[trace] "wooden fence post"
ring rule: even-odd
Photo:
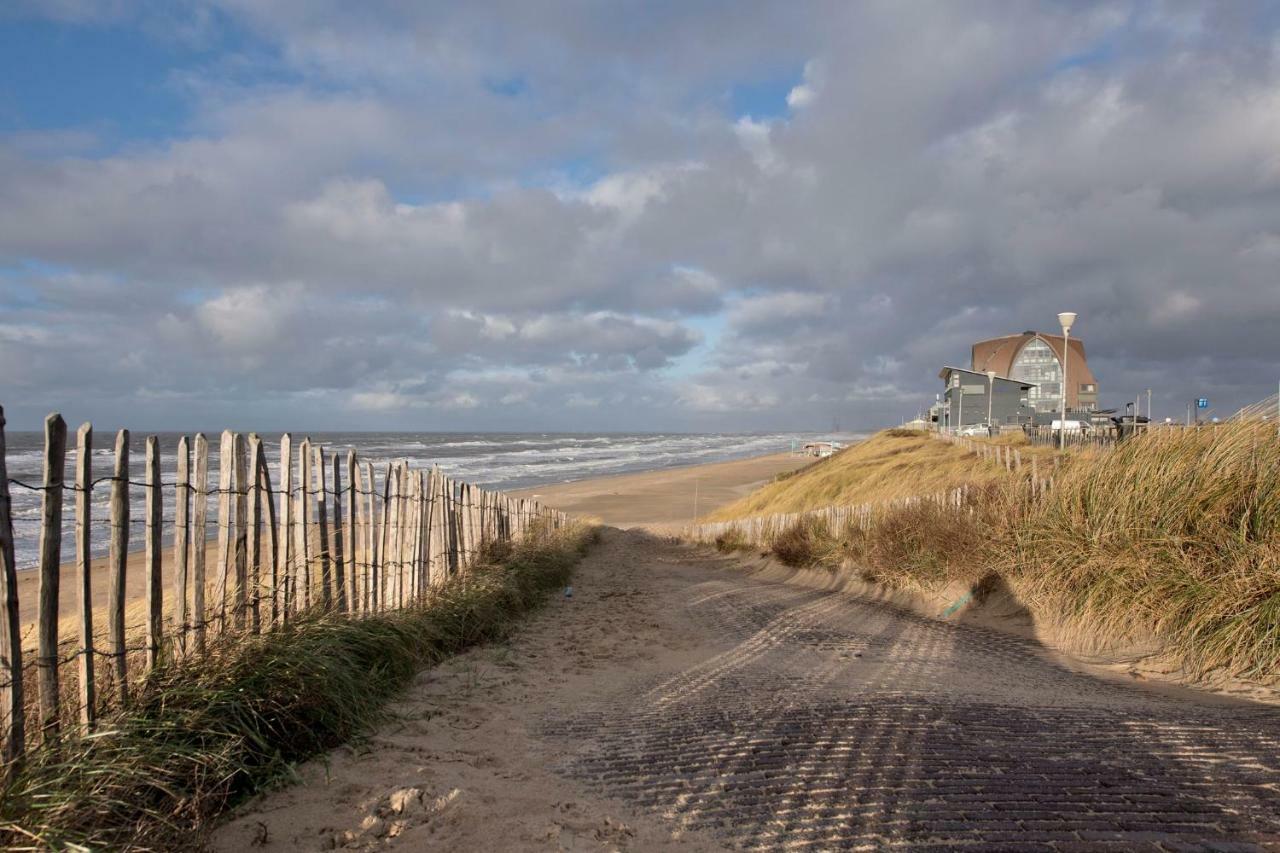
[[[389,608],[394,606],[398,592],[398,580],[400,564],[400,520],[401,504],[400,495],[402,486],[401,467],[397,464],[389,473],[390,496],[388,500],[390,511],[386,534],[388,540],[384,553],[384,605]]]
[[[238,630],[243,630],[246,622],[247,597],[248,519],[248,485],[245,437],[237,432],[233,439],[234,506],[235,510],[234,568],[233,625]]]
[[[387,588],[391,571],[392,559],[391,555],[392,537],[393,477],[391,463],[387,463],[384,473],[383,500],[381,515],[381,528],[379,542],[379,575],[376,590],[376,610],[383,610],[388,599]]]
[[[77,432],[76,482],[76,523],[77,579],[78,601],[80,613],[79,698],[80,723],[85,732],[91,731],[94,724],[96,707],[91,560],[91,516],[92,460],[92,425],[85,422]]]
[[[228,430],[221,434],[219,462],[218,511],[218,587],[215,595],[214,610],[219,633],[226,632],[226,601],[231,571],[231,563],[234,557],[232,550],[233,546],[232,496],[235,449],[234,434]]]
[[[109,573],[108,586],[108,629],[119,701],[124,702],[127,698],[127,670],[125,630],[125,612],[126,576],[130,527],[129,484],[130,432],[122,428],[116,435],[113,477],[110,499],[110,517],[111,533],[108,556]]]
[[[178,439],[176,468],[173,555],[174,564],[173,585],[175,649],[178,656],[185,655],[189,628],[188,606],[189,566],[188,554],[189,542],[189,512],[191,503],[190,486],[190,456],[188,438],[184,435]]]
[[[298,611],[305,611],[310,607],[311,599],[311,534],[310,515],[312,480],[310,462],[311,448],[309,438],[304,438],[299,447],[298,459],[300,479],[300,485],[297,510],[298,524],[297,560],[299,564],[299,572],[296,576],[297,595],[295,606]]]
[[[193,529],[191,540],[191,594],[190,620],[193,633],[194,649],[199,655],[205,652],[206,627],[206,602],[208,530],[208,442],[204,433],[196,433],[194,442]]]
[[[293,600],[294,571],[292,563],[293,559],[294,525],[293,517],[294,501],[292,493],[293,487],[293,460],[291,434],[285,432],[280,439],[280,498],[279,502],[280,526],[278,553],[276,564],[279,586],[276,592],[281,622],[287,622]]]
[[[374,551],[374,478],[374,464],[365,461],[365,476],[357,483],[356,494],[361,497],[359,518],[360,522],[360,582],[357,586],[357,591],[360,596],[360,612],[365,613],[370,612],[370,580],[376,557]],[[360,466],[356,465],[356,476],[360,475]]]
[[[25,751],[25,726],[20,614],[17,587],[15,544],[13,535],[11,500],[7,474],[4,409],[0,405],[0,608],[0,714],[0,736],[3,740],[2,754],[5,765],[12,766]]]
[[[331,558],[327,511],[327,472],[326,455],[322,445],[317,445],[313,451],[315,476],[317,476],[316,493],[316,501],[319,543],[318,548],[320,563],[320,594],[321,606],[328,611],[332,606],[332,581]]]
[[[346,612],[346,590],[344,542],[344,521],[341,496],[342,492],[342,481],[341,460],[339,454],[335,451],[332,457],[333,478],[332,559],[335,606],[339,612]]]
[[[246,540],[247,572],[245,586],[247,591],[248,625],[251,632],[255,634],[261,633],[260,604],[262,584],[262,550],[261,534],[263,493],[259,471],[259,463],[262,453],[262,442],[258,433],[250,433],[248,440],[248,455],[244,481],[247,491],[247,536]]]
[[[42,501],[42,530],[39,555],[40,576],[39,581],[38,666],[39,702],[42,736],[47,741],[57,736],[59,725],[58,635],[62,518],[66,432],[65,422],[58,413],[47,416],[45,423],[44,475]]]
[[[365,462],[366,487],[365,515],[361,520],[363,528],[365,548],[364,555],[362,601],[362,610],[367,613],[373,611],[376,591],[377,578],[378,545],[376,503],[375,470],[372,462]]]
[[[361,543],[357,527],[359,492],[358,484],[359,472],[355,450],[350,448],[347,455],[348,504],[346,508],[346,596],[349,610],[354,613],[359,611],[357,581],[358,552]]]
[[[266,577],[261,567],[257,579],[258,589],[262,590],[269,576],[270,602],[269,620],[271,625],[277,624],[279,617],[279,590],[282,576],[278,558],[281,542],[277,521],[276,506],[272,489],[272,483],[263,445],[259,442],[258,453],[254,464],[254,468],[265,508],[268,541],[266,543],[266,557],[270,562],[270,574]]]
[[[148,616],[146,627],[147,669],[152,671],[159,663],[162,635],[163,604],[162,599],[162,500],[160,465],[160,456],[157,436],[147,436],[145,448],[146,482],[145,570],[146,574],[146,604]]]

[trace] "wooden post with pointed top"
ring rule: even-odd
[[[128,430],[120,429],[116,435],[113,479],[110,498],[110,516],[111,536],[109,542],[108,563],[109,569],[107,615],[109,636],[113,659],[113,668],[119,701],[127,700],[127,670],[125,628],[126,575],[130,521],[129,496],[129,478],[130,435]]]
[[[45,741],[57,736],[59,726],[58,631],[59,615],[59,593],[66,430],[65,421],[55,412],[45,419],[44,475],[42,501],[42,527],[39,556],[38,678],[41,728]]]
[[[162,497],[158,438],[153,435],[147,437],[145,448],[146,515],[145,538],[146,605],[148,618],[146,624],[147,669],[152,670],[159,664],[163,629],[162,574]]]
[[[180,657],[186,653],[189,628],[188,603],[189,571],[189,519],[191,502],[190,485],[190,456],[188,438],[182,435],[178,440],[176,469],[173,556],[174,563],[173,584],[175,650]]]
[[[76,479],[76,530],[77,586],[80,615],[80,649],[78,671],[80,724],[85,732],[92,731],[96,709],[91,551],[92,427],[90,423],[81,424],[77,434]]]
[[[314,473],[318,479],[316,485],[316,498],[318,533],[318,550],[320,562],[320,595],[321,605],[326,611],[333,606],[332,593],[332,573],[327,502],[327,470],[326,455],[323,446],[317,445],[314,450]]]
[[[392,473],[392,465],[389,461],[383,477],[383,529],[381,529],[381,539],[378,584],[378,610],[384,610],[389,600],[387,591],[394,565],[394,558],[392,530],[394,521],[392,513],[396,496],[396,479]]]
[[[208,537],[208,442],[204,433],[196,433],[194,444],[193,523],[191,565],[191,603],[189,619],[192,627],[194,649],[199,654],[204,654],[206,635],[206,590],[207,576],[206,572]]]
[[[304,438],[299,447],[298,458],[300,481],[297,510],[298,520],[298,532],[296,546],[296,560],[298,564],[298,571],[295,577],[296,591],[296,609],[301,612],[309,608],[311,601],[311,531],[310,516],[312,481],[310,461],[311,447],[309,438]]]
[[[293,544],[294,538],[293,460],[291,435],[287,432],[281,436],[280,447],[280,533],[278,549],[277,568],[279,586],[277,593],[280,622],[287,622],[292,609],[294,590]]]
[[[12,526],[12,507],[7,474],[4,407],[0,406],[0,737],[3,741],[1,754],[5,765],[11,767],[25,752],[25,726],[20,614],[17,584],[15,545]]]
[[[365,594],[366,612],[376,611],[379,582],[379,562],[381,558],[381,540],[379,526],[375,469],[372,462],[366,462],[367,486],[367,548],[366,587]]]
[[[254,467],[261,494],[261,501],[265,509],[266,518],[267,540],[265,544],[265,561],[270,561],[270,571],[261,568],[257,580],[259,596],[264,585],[270,590],[269,620],[271,625],[277,624],[279,617],[281,571],[279,556],[282,538],[279,529],[275,502],[272,490],[272,483],[263,445],[259,443],[257,458]]]
[[[260,633],[260,601],[262,585],[262,544],[261,540],[262,508],[264,497],[259,474],[259,465],[262,454],[262,442],[258,433],[249,433],[244,483],[247,490],[246,541],[247,572],[246,579],[248,628],[254,634]]]
[[[218,513],[218,587],[215,594],[214,611],[219,633],[226,632],[226,618],[227,596],[233,557],[233,523],[232,514],[234,505],[232,500],[233,480],[235,461],[235,435],[228,430],[221,434],[219,458]]]
[[[243,434],[235,433],[233,442],[234,505],[235,509],[234,536],[234,594],[232,598],[232,622],[236,630],[243,630],[246,624],[247,606],[248,544],[248,485],[246,443]]]
[[[347,612],[344,544],[344,521],[342,503],[342,462],[339,454],[334,452],[332,458],[333,492],[332,527],[332,566],[334,601],[337,612]]]
[[[350,612],[359,612],[357,584],[360,540],[358,531],[359,473],[355,449],[349,449],[346,462],[347,472],[348,503],[346,509],[346,598]]]

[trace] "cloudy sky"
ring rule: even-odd
[[[412,2],[408,0],[10,0],[0,7],[0,398],[12,427],[34,428],[47,411],[137,428],[729,430],[873,427],[904,418],[933,399],[940,365],[965,361],[972,339],[1056,326],[1055,313],[1074,309],[1107,405],[1153,387],[1156,415],[1181,415],[1187,398],[1205,394],[1222,414],[1273,392],[1280,375],[1280,9],[1273,3],[766,2]]]

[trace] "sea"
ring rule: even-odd
[[[379,468],[389,461],[408,460],[415,468],[437,465],[450,477],[491,489],[512,490],[610,475],[728,460],[791,450],[814,436],[806,433],[687,434],[683,433],[462,433],[359,432],[293,433],[294,448],[306,434],[314,444],[344,455],[353,447],[362,461],[371,461]],[[20,570],[37,565],[42,492],[25,487],[43,483],[43,433],[8,432],[6,460],[13,506],[16,563]],[[109,483],[98,484],[91,493],[92,551],[96,557],[107,552]],[[95,433],[93,478],[110,477],[114,462],[114,432]],[[163,483],[174,482],[178,433],[158,433]],[[64,499],[62,561],[73,560],[74,492],[67,491]],[[131,486],[131,548],[142,546],[143,488]],[[144,481],[144,433],[130,433],[130,481]],[[279,486],[279,434],[262,436],[274,488]],[[219,433],[208,433],[210,487],[217,486]],[[74,484],[75,434],[69,429],[65,477],[68,484]],[[166,528],[173,515],[173,489],[164,489]],[[209,518],[216,519],[216,508],[211,497]]]

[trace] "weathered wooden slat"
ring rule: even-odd
[[[129,482],[130,435],[128,430],[120,429],[116,435],[114,466],[109,511],[111,532],[108,555],[109,572],[107,614],[109,639],[117,694],[121,702],[126,701],[128,692],[125,629],[125,603],[129,532],[130,525]]]
[[[163,634],[162,553],[162,508],[163,502],[158,438],[153,435],[147,437],[145,447],[146,516],[145,535],[145,564],[147,621],[146,626],[147,669],[152,670],[159,664]]]
[[[317,445],[313,451],[314,473],[317,479],[315,488],[316,494],[318,537],[318,552],[320,568],[320,605],[327,610],[333,606],[332,591],[332,572],[327,503],[327,458],[323,446]]]
[[[392,539],[393,473],[392,463],[387,463],[384,472],[381,515],[381,529],[378,541],[379,545],[378,574],[375,590],[375,611],[383,611],[388,600],[387,588],[392,568],[392,553],[391,549]]]
[[[414,471],[416,504],[415,509],[414,551],[411,593],[411,598],[416,598],[421,592],[423,584],[422,579],[425,570],[424,559],[426,548],[426,532],[425,525],[426,519],[427,497],[425,472],[421,470]]]
[[[332,545],[332,565],[334,589],[334,605],[338,612],[347,611],[344,553],[344,521],[342,507],[342,463],[339,455],[336,451],[332,457],[333,490]]]
[[[403,606],[411,596],[414,566],[416,513],[417,499],[415,473],[406,466],[405,473],[406,480],[405,489],[404,534],[403,561],[401,576],[401,586],[400,605]]]
[[[450,575],[460,570],[461,564],[461,556],[459,542],[459,516],[455,488],[452,480],[445,478],[444,483],[446,523],[443,530],[447,535],[448,571]]]
[[[12,506],[7,474],[4,409],[0,405],[0,738],[4,739],[0,752],[6,766],[13,766],[25,751],[24,697],[20,615],[17,585],[16,557],[12,523]]]
[[[295,576],[293,561],[293,545],[295,538],[293,513],[295,505],[293,495],[293,459],[291,435],[285,432],[280,440],[280,525],[278,553],[276,564],[279,586],[277,592],[280,621],[286,623],[293,607]]]
[[[248,538],[248,500],[249,484],[245,436],[237,432],[233,438],[234,518],[234,544],[232,614],[232,623],[236,630],[243,630],[246,624],[247,610]]]
[[[298,528],[295,558],[298,570],[296,576],[297,596],[295,604],[298,611],[304,611],[309,608],[312,600],[311,556],[312,552],[311,531],[312,479],[310,464],[311,447],[309,438],[304,438],[299,447],[298,458],[300,481],[297,510],[298,520]]]
[[[429,512],[429,532],[428,573],[427,582],[429,586],[439,583],[443,576],[442,561],[444,555],[442,529],[443,500],[442,475],[437,466],[430,471],[430,484],[431,500]]]
[[[76,525],[75,529],[80,640],[80,649],[78,665],[79,716],[82,729],[86,732],[93,730],[96,706],[91,559],[91,514],[92,462],[92,425],[85,422],[77,431],[76,479]]]
[[[397,602],[399,574],[401,565],[400,539],[401,535],[400,517],[401,513],[402,468],[397,464],[390,472],[390,495],[389,499],[390,513],[388,525],[388,544],[385,550],[386,556],[384,563],[384,608],[394,608]]]
[[[175,649],[179,656],[185,655],[190,631],[188,611],[189,563],[189,512],[191,503],[190,476],[190,455],[188,437],[182,436],[178,440],[176,466],[173,556],[174,565],[173,582]]]
[[[359,612],[357,586],[360,540],[357,517],[359,513],[359,490],[358,486],[359,470],[355,450],[349,448],[346,461],[348,497],[346,509],[346,544],[347,548],[345,576],[346,580],[346,590],[345,595],[350,612]]]
[[[214,594],[213,611],[213,620],[219,632],[226,632],[226,621],[227,597],[231,573],[231,564],[234,558],[233,549],[234,524],[232,517],[234,505],[232,493],[235,463],[234,434],[228,430],[221,434],[219,457],[218,516],[218,583]]]
[[[37,661],[41,728],[45,741],[56,737],[59,727],[58,638],[62,521],[66,432],[65,421],[56,413],[47,416],[45,423],[44,475],[42,499],[42,528],[39,553],[38,657]]]
[[[259,472],[259,462],[262,455],[262,442],[258,433],[249,433],[245,481],[247,492],[246,540],[247,572],[247,614],[249,630],[255,634],[260,633],[260,602],[262,586],[262,551],[261,534],[263,494]]]
[[[381,545],[375,469],[371,461],[366,463],[367,491],[367,535],[365,578],[366,582],[365,595],[365,612],[375,612],[378,592],[378,576]]]
[[[272,483],[263,445],[260,444],[256,463],[254,463],[266,516],[266,535],[264,567],[260,572],[257,581],[259,590],[267,589],[269,600],[269,605],[266,617],[272,625],[278,624],[279,612],[281,574],[279,562],[279,551],[282,539],[280,535],[275,502],[273,498]],[[266,563],[270,563],[269,573],[265,568]]]
[[[207,617],[206,602],[208,527],[208,442],[204,433],[197,433],[194,440],[193,529],[191,540],[191,591],[190,621],[192,626],[194,648],[197,653],[203,654],[205,650]]]

